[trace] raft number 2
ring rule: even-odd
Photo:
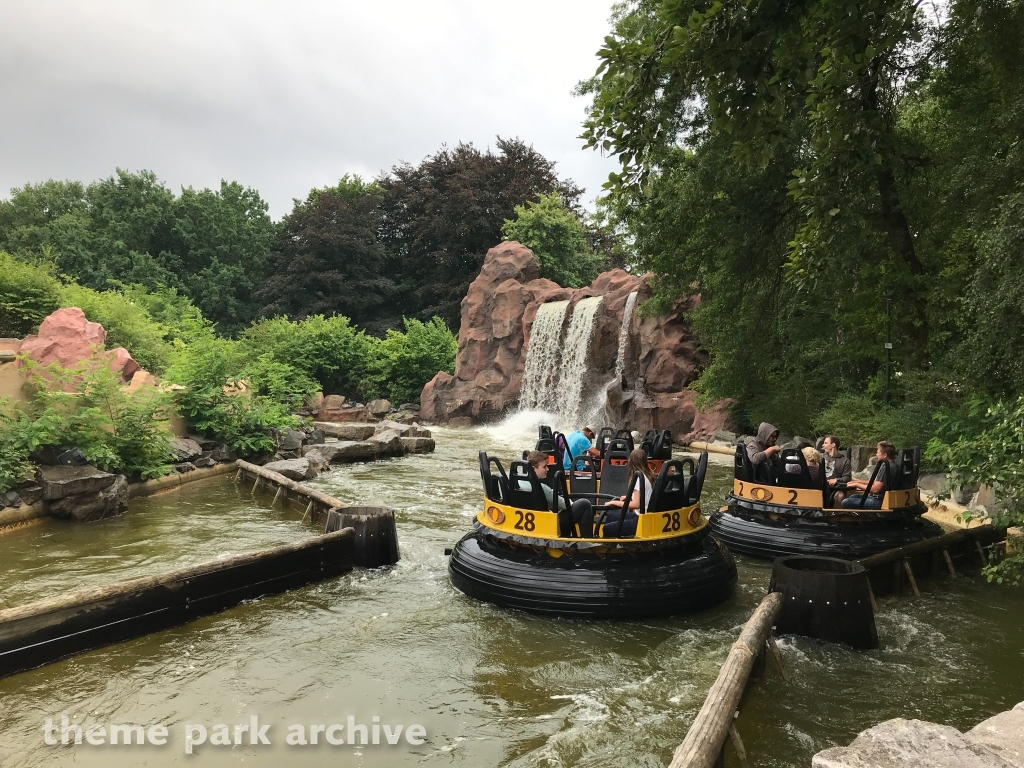
[[[767,489],[756,486],[750,490],[750,496],[757,500],[766,502],[771,500],[772,496],[772,492]],[[797,504],[798,500],[798,494],[796,490],[789,489],[789,498],[787,501],[788,504]],[[739,495],[744,496],[744,485],[741,481],[739,484]]]
[[[520,511],[516,510],[517,521],[514,526],[515,529],[523,530],[531,532],[535,530],[535,514],[532,512],[528,512],[524,513]]]

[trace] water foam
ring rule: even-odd
[[[564,300],[542,304],[539,308],[531,332],[524,369],[520,402],[521,409],[528,411],[540,409],[552,410],[556,405],[554,394],[559,372],[560,339],[569,302]]]
[[[567,430],[578,424],[581,416],[582,406],[581,400],[588,371],[590,344],[594,330],[596,313],[603,301],[603,297],[597,296],[581,300],[575,307],[562,349],[563,353],[557,388],[557,410],[562,424]]]

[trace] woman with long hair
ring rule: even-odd
[[[618,507],[621,511],[610,511],[605,515],[604,530],[604,537],[628,537],[635,536],[639,512],[648,510],[655,477],[648,464],[646,453],[642,448],[636,448],[630,453],[628,461],[629,478],[628,483],[633,486],[633,492],[628,504],[625,496],[607,502],[605,507]]]

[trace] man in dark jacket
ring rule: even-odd
[[[850,481],[852,477],[851,465],[849,459],[840,453],[840,446],[839,441],[834,435],[826,435],[822,442],[823,461],[828,485],[834,487],[838,484],[844,485]],[[845,493],[841,490],[834,493],[832,499],[832,504],[837,507],[845,497]]]
[[[770,468],[781,449],[776,443],[780,431],[771,424],[762,422],[759,426],[756,437],[746,443],[747,456],[755,471],[755,478],[759,475],[758,468],[764,464],[769,477],[773,478],[777,474]]]

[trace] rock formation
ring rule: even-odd
[[[482,269],[462,302],[458,350],[454,377],[441,371],[423,388],[419,416],[425,422],[464,425],[496,420],[518,407],[533,323],[542,304],[568,300],[567,319],[582,299],[597,296],[604,297],[596,314],[587,357],[588,373],[582,400],[603,399],[606,419],[636,429],[671,429],[678,439],[691,431],[696,417],[695,393],[687,389],[707,360],[683,314],[694,307],[699,297],[682,297],[668,314],[655,317],[631,316],[619,381],[615,381],[620,332],[629,295],[636,290],[636,307],[652,296],[647,274],[639,277],[618,269],[599,275],[590,286],[570,290],[540,277],[540,264],[530,250],[516,242],[504,242],[487,252]],[[719,428],[724,418],[708,417],[701,426]]]
[[[65,367],[71,367],[98,354],[106,358],[111,370],[118,371],[125,382],[131,381],[135,373],[140,370],[140,366],[122,346],[104,353],[106,332],[101,324],[88,321],[80,307],[67,307],[56,311],[43,320],[37,335],[30,335],[21,343],[19,352],[44,366],[56,362]]]

